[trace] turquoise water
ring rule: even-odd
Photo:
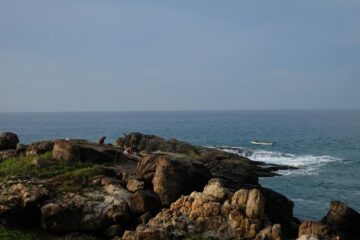
[[[317,220],[326,214],[331,199],[339,199],[360,212],[360,110],[315,110],[313,111],[230,111],[176,112],[107,112],[75,113],[0,113],[0,132],[11,131],[18,133],[21,142],[26,143],[41,140],[60,138],[83,138],[96,141],[100,136],[106,135],[109,142],[113,141],[125,132],[135,131],[184,140],[196,145],[207,146],[225,147],[225,150],[235,152],[239,149],[251,159],[274,163],[285,164],[299,167],[299,170],[279,172],[283,175],[279,177],[261,179],[261,184],[284,194],[295,202],[295,215],[302,219],[312,219]],[[275,141],[274,147],[256,146],[249,143],[254,139]]]

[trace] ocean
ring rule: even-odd
[[[281,176],[259,179],[262,185],[273,189],[285,195],[295,203],[294,215],[300,219],[319,220],[326,214],[331,200],[341,200],[360,213],[360,110],[274,110],[272,111],[208,111],[120,112],[78,112],[56,113],[0,113],[0,132],[9,131],[17,133],[22,143],[29,143],[35,141],[63,138],[78,138],[96,141],[102,136],[107,136],[106,142],[112,142],[126,132],[136,131],[149,134],[153,134],[168,138],[176,138],[199,146],[220,147],[227,151],[238,153],[244,155],[253,160],[258,160],[271,163],[284,164],[298,167],[297,170],[280,171]],[[251,145],[250,140],[264,140],[276,142],[273,146]]]

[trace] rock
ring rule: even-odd
[[[200,163],[195,161],[183,159],[179,159],[166,157],[161,157],[163,158],[158,159],[156,170],[153,179],[153,183],[154,191],[158,194],[163,205],[169,205],[176,200],[182,195],[191,193],[193,191],[201,191],[211,177],[210,172]]]
[[[78,231],[82,228],[80,228],[82,217],[82,211],[85,204],[85,199],[79,195],[71,196],[69,195],[64,197],[63,201],[53,203],[49,203],[45,205],[41,208],[41,215],[42,217],[41,222],[42,228],[46,231],[56,233],[65,233]]]
[[[93,193],[87,193],[86,195],[82,196],[78,194],[68,193],[62,197],[44,205],[41,209],[42,214],[41,223],[42,227],[45,231],[60,234],[77,231],[98,232],[103,232],[109,234],[110,230],[109,229],[112,225],[121,224],[121,226],[127,226],[131,223],[132,217],[127,202],[119,198],[116,203],[112,203],[104,201],[105,197],[104,193],[100,192],[95,192]]]
[[[16,153],[22,156],[26,155],[27,145],[18,143],[16,147]]]
[[[48,152],[52,151],[54,146],[54,141],[42,141],[40,142],[36,142],[31,144],[26,147],[26,156],[33,156],[42,154]]]
[[[236,204],[237,205],[245,210],[246,208],[248,197],[249,189],[241,189],[237,191],[236,191],[233,196],[232,199],[232,204]]]
[[[0,161],[10,158],[12,158],[18,156],[18,155],[15,150],[11,149],[7,150],[0,151]]]
[[[160,201],[158,197],[154,192],[147,190],[140,190],[136,192],[131,196],[131,203],[130,205],[132,212],[138,215],[156,209],[160,206]]]
[[[60,140],[55,142],[53,150],[53,158],[59,160],[63,161],[84,162],[92,162],[103,163],[115,161],[120,161],[125,159],[125,158],[122,152],[122,149],[108,145],[102,145],[91,143],[80,143],[76,141],[68,141]]]
[[[221,180],[219,179],[211,179],[208,183],[204,188],[204,193],[214,197],[219,201],[222,202],[226,200],[230,195],[230,194],[229,190],[224,187]]]
[[[114,224],[116,225],[111,225],[110,227],[106,229],[104,235],[108,238],[117,237],[115,236],[120,236],[122,235],[124,231],[122,226],[119,224]]]
[[[263,195],[259,189],[251,189],[248,194],[248,198],[246,206],[246,215],[251,218],[255,218],[262,219],[264,215],[265,203],[265,199]]]
[[[330,204],[330,208],[327,214],[322,221],[336,231],[344,234],[355,239],[360,239],[360,214],[353,209],[347,206],[343,203],[339,201],[332,201]]]
[[[141,160],[138,163],[136,169],[136,175],[140,178],[142,178],[149,182],[151,182],[154,176],[156,169],[158,161],[163,157],[167,155],[164,154],[153,154],[146,156]]]
[[[302,223],[299,228],[299,237],[301,237],[303,235],[313,235],[317,237],[328,237],[330,233],[330,228],[326,225],[322,223],[309,221],[306,221]]]
[[[189,155],[197,155],[196,149],[191,145],[185,142],[180,141],[175,139],[167,140],[153,135],[149,135],[138,133],[130,133],[123,137],[124,138],[119,138],[114,144],[123,148],[132,147],[138,152],[144,151],[148,152],[161,151],[166,152],[181,153]]]
[[[282,240],[281,225],[275,224],[264,230],[265,216],[262,220],[265,203],[259,189],[249,189],[249,198],[244,205],[249,206],[250,217],[236,203],[238,197],[234,198],[235,205],[231,203],[232,200],[227,197],[224,199],[201,192],[193,192],[188,196],[181,196],[178,200],[171,204],[169,209],[164,209],[153,218],[145,225],[140,225],[136,228],[135,237],[147,237],[150,239],[185,239],[189,236],[194,238],[205,239],[211,238],[218,239],[255,239],[257,235],[259,239]],[[255,207],[256,202],[260,205]],[[262,209],[258,207],[263,205]]]
[[[145,182],[140,180],[134,179],[129,179],[127,183],[127,189],[131,192],[136,192],[136,191],[144,189],[145,185]]]
[[[124,240],[135,240],[135,232],[133,231],[125,230],[125,231],[121,239]]]
[[[16,149],[16,145],[19,143],[19,139],[17,135],[14,133],[9,132],[5,132],[0,134],[0,150]]]
[[[13,226],[31,227],[39,224],[40,220],[40,205],[49,197],[49,193],[46,188],[38,186],[33,185],[28,187],[23,184],[18,183],[0,190],[0,221],[3,225],[12,227]]]
[[[154,215],[150,212],[147,212],[143,214],[138,218],[138,222],[136,223],[141,224],[146,224],[153,216]]]
[[[273,223],[278,223],[282,225],[282,230],[285,234],[294,238],[297,236],[297,232],[299,227],[297,221],[293,216],[293,211],[294,203],[283,195],[270,189],[266,188],[262,188],[261,190],[265,198],[265,214],[269,219]]]

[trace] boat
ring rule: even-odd
[[[272,146],[274,143],[275,142],[263,141],[259,141],[255,140],[250,142],[253,144],[260,145]]]

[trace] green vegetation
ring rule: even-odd
[[[26,230],[18,230],[5,228],[1,226],[0,227],[0,239],[3,240],[35,240],[44,239],[44,237],[39,233]]]
[[[5,160],[0,163],[0,181],[5,180],[11,176],[22,177],[34,177],[44,179],[52,179],[52,184],[57,186],[61,190],[74,190],[81,189],[82,186],[86,185],[89,180],[93,177],[101,173],[101,171],[94,163],[70,162],[57,162],[54,164],[48,166],[38,167],[34,166],[33,162],[36,158],[49,159],[52,157],[51,152],[48,152],[39,156],[23,156],[11,158]]]

